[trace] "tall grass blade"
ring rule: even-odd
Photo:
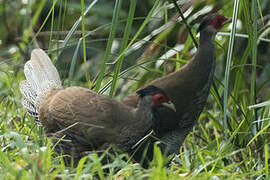
[[[229,81],[230,69],[232,57],[234,42],[234,37],[236,29],[236,25],[238,12],[239,0],[235,0],[234,5],[232,21],[232,29],[229,42],[227,58],[226,63],[225,77],[224,84],[224,101],[223,105],[224,111],[224,117],[223,122],[225,134],[225,135],[227,139],[227,131],[228,127],[227,120],[227,108],[229,88]]]
[[[265,173],[266,179],[269,179],[269,161],[268,163],[269,159],[268,148],[268,144],[265,144],[264,148],[265,156]]]
[[[258,135],[260,135],[270,127],[270,124],[267,125],[263,128],[250,140],[247,145],[248,146],[256,139],[258,139],[256,138],[260,136]]]
[[[130,67],[119,73],[118,78],[123,77],[123,75],[127,74],[128,72],[134,69],[143,65],[144,64],[153,63],[151,62],[156,62],[156,60],[152,60],[150,61],[145,61],[141,63],[137,64],[134,65]],[[98,93],[102,94],[111,86],[112,80],[108,81],[98,92]]]
[[[54,22],[55,9],[53,7],[52,11],[51,15],[52,13],[51,18],[51,27],[50,31],[49,44],[49,49],[51,49],[51,48],[52,44],[51,46],[53,35],[53,33],[52,33],[54,29],[54,24],[55,20]],[[61,16],[60,14],[59,17]]]
[[[257,0],[253,0],[252,3],[253,11],[253,17],[252,32],[253,30],[252,37],[252,68],[251,76],[250,93],[250,100],[251,104],[255,104],[256,102],[256,73],[257,55],[257,36],[258,38],[257,21],[258,12],[257,4]],[[254,115],[250,116],[249,122],[251,123],[254,119],[258,119],[257,113],[257,109],[254,109],[252,113]],[[256,128],[258,130],[259,130],[257,126]]]
[[[61,46],[61,49],[64,49],[67,45],[67,44],[71,37],[75,32],[80,24],[82,20],[82,17],[80,17],[74,24],[65,38]],[[99,0],[93,0],[93,1],[87,8],[84,13],[84,16],[88,14],[88,13],[91,9],[98,1]],[[55,61],[56,63],[59,57],[58,55],[55,59]]]
[[[68,86],[70,86],[73,78],[76,64],[76,60],[78,56],[79,52],[79,49],[81,44],[82,38],[80,38],[78,42],[74,53],[72,59],[71,65],[68,76]]]
[[[31,25],[33,26],[37,23],[38,19],[40,16],[40,14],[44,6],[45,6],[46,0],[41,0],[43,1],[40,1],[39,5],[32,19],[32,23]],[[51,12],[54,7],[56,1],[54,1],[54,5],[52,7],[45,20],[43,23],[43,24],[47,22],[46,21],[49,17]]]
[[[118,23],[118,19],[120,11],[122,0],[116,0],[114,9],[112,22],[110,32],[109,37],[106,48],[104,60],[99,74],[98,76],[94,90],[97,91],[100,89],[101,84],[104,77],[105,72],[107,65],[108,59],[109,61],[112,45],[115,35]]]
[[[263,102],[258,104],[252,105],[247,108],[251,109],[256,108],[260,108],[265,106],[269,106],[270,104],[270,100]]]
[[[137,32],[129,43],[125,49],[117,58],[112,64],[115,64],[121,57],[125,55],[127,51],[135,41],[141,33],[145,27],[151,19],[152,16],[157,7],[158,7],[160,0],[156,0],[152,8],[145,19],[145,20],[140,27]]]
[[[136,4],[137,0],[131,0],[131,2],[128,16],[127,21],[123,38],[120,49],[120,53],[121,52],[125,49],[126,45],[127,45],[131,30],[133,21],[134,19],[134,15],[136,7]],[[115,89],[117,83],[118,75],[119,74],[121,69],[124,56],[122,56],[119,60],[116,65],[116,67],[114,71],[113,79],[110,91],[110,96],[113,97]]]
[[[34,37],[32,41],[33,42],[41,31],[45,25],[50,16],[50,15],[53,11],[56,3],[57,1],[58,0],[54,0],[53,3],[53,4],[48,14],[42,24],[37,32],[36,32]],[[43,0],[40,4],[38,10],[38,11],[35,15],[32,22],[32,26],[34,26],[36,24],[37,18],[39,18],[41,12],[43,7],[45,6],[46,0]]]
[[[182,19],[182,20],[186,26],[188,30],[189,34],[191,37],[194,44],[196,48],[198,48],[198,44],[194,36],[193,35],[192,30],[191,32],[191,28],[188,24],[185,18],[178,5],[177,4],[176,0],[172,0],[175,7],[177,11]]]
[[[82,28],[82,36],[83,52],[83,58],[85,66],[86,67],[86,46],[85,33],[85,23],[84,18],[85,20],[84,16],[85,18],[84,11],[85,7],[84,4],[84,0],[81,0],[81,14],[82,24],[81,22]],[[85,74],[86,80],[88,83],[88,87],[90,87],[90,76],[87,69],[88,68],[85,68]]]

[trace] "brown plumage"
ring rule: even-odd
[[[159,123],[154,128],[156,137],[158,137],[162,142],[161,147],[164,152],[167,151],[168,154],[177,153],[185,138],[193,127],[199,116],[206,102],[212,82],[215,68],[215,49],[214,40],[217,32],[228,20],[223,16],[215,14],[212,14],[205,17],[205,18],[201,23],[199,28],[200,36],[199,46],[196,54],[190,61],[190,62],[177,71],[166,76],[157,79],[149,83],[165,91],[169,98],[171,98],[176,107],[176,113],[172,113],[164,109],[160,111]],[[123,99],[121,102],[132,107],[136,107],[137,103],[137,96],[132,95]],[[156,141],[156,139],[152,139],[152,141]]]
[[[151,128],[158,118],[158,112],[161,107],[166,107],[174,109],[174,105],[169,100],[164,92],[154,86],[149,86],[137,92],[139,99],[138,106],[135,108],[127,106],[112,99],[85,88],[75,86],[63,89],[58,73],[48,56],[41,49],[37,49],[32,52],[31,60],[26,63],[24,69],[26,80],[20,83],[20,89],[23,95],[23,105],[27,108],[29,113],[38,119],[45,129],[45,132],[50,136],[56,138],[55,143],[60,138],[64,138],[57,146],[57,151],[71,155],[77,160],[81,157],[84,151],[104,150],[110,146],[118,146],[122,151],[130,152],[133,145],[143,137]]]

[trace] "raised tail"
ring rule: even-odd
[[[24,72],[26,79],[20,83],[20,90],[23,96],[22,105],[27,109],[29,114],[38,119],[38,113],[39,105],[41,104],[46,93],[47,92],[53,89],[61,89],[62,87],[60,78],[57,70],[46,53],[40,49],[34,49],[31,54],[31,60],[27,61],[24,67]]]

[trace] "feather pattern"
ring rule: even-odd
[[[22,105],[27,109],[29,114],[35,117],[35,119],[38,119],[38,111],[39,107],[43,100],[46,93],[47,92],[53,89],[61,89],[62,87],[60,78],[58,73],[55,67],[48,56],[43,50],[39,49],[32,50],[31,59],[27,61],[24,67],[24,73],[27,80],[20,82],[20,90],[23,96]]]

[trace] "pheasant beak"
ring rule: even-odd
[[[166,102],[165,102],[160,105],[168,108],[174,111],[175,113],[176,111],[176,109],[174,104],[170,101]]]

